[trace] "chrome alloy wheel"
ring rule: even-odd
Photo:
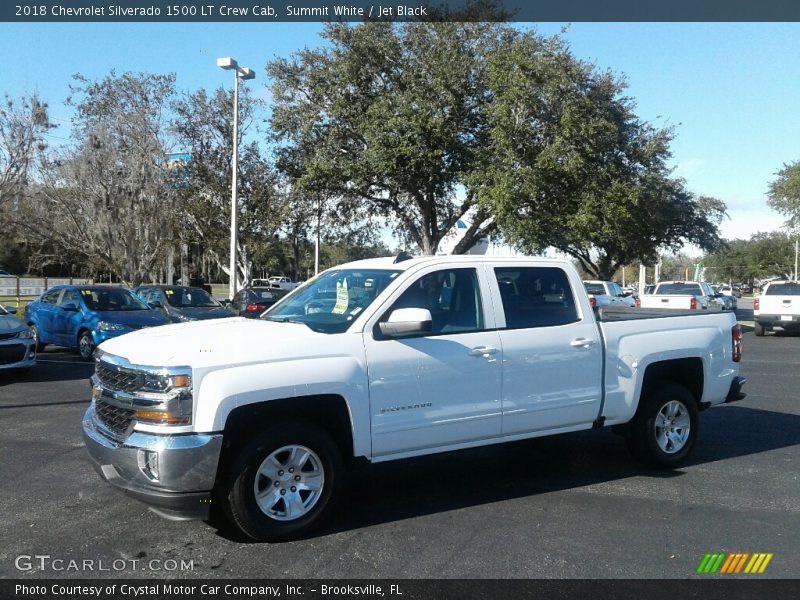
[[[672,400],[663,405],[657,414],[655,420],[655,433],[656,441],[661,450],[668,454],[674,454],[682,450],[689,439],[691,427],[690,415],[688,410],[684,404],[677,400]]]
[[[87,360],[92,357],[92,355],[94,348],[91,338],[86,332],[80,336],[79,341],[79,354],[82,359]]]
[[[312,509],[320,498],[324,483],[324,471],[321,460],[315,452],[305,446],[297,445],[288,445],[277,449],[267,456],[258,469],[254,482],[254,492],[257,505],[270,518],[281,521],[291,521],[303,517]]]

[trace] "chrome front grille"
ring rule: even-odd
[[[116,391],[131,392],[138,390],[142,385],[142,376],[141,372],[131,370],[107,364],[101,361],[97,361],[95,373],[100,382],[108,389]]]
[[[16,339],[20,334],[20,332],[14,332],[12,333],[0,333],[0,340],[5,340]]]
[[[118,407],[108,403],[100,397],[95,402],[95,411],[98,418],[103,425],[111,432],[120,437],[124,436],[128,431],[133,420],[134,412],[133,410]]]

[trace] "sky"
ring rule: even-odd
[[[724,238],[745,238],[756,232],[781,229],[784,218],[767,208],[767,186],[784,163],[800,160],[800,120],[797,115],[800,97],[800,23],[578,23],[568,24],[546,23],[535,25],[542,34],[555,34],[562,30],[576,56],[626,76],[629,85],[627,94],[636,101],[639,116],[657,126],[673,126],[677,135],[672,145],[674,172],[685,179],[692,193],[717,197],[727,202],[729,216],[720,227]],[[302,48],[320,46],[322,24],[312,23],[127,23],[62,24],[0,23],[0,53],[5,59],[0,70],[0,92],[16,97],[34,91],[50,104],[52,118],[62,127],[51,132],[51,143],[58,144],[68,136],[71,109],[63,105],[73,74],[79,72],[93,79],[105,76],[111,70],[176,74],[178,89],[191,90],[232,85],[232,74],[215,67],[216,57],[231,56],[257,72],[256,80],[247,83],[259,97],[269,101],[264,65],[274,57],[285,57]]]

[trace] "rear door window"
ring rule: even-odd
[[[579,321],[575,300],[566,273],[559,267],[496,267],[494,271],[500,291],[507,329],[530,328],[563,325]]]

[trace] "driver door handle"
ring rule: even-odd
[[[495,354],[498,352],[497,348],[492,347],[488,346],[480,346],[471,349],[468,354],[475,357],[487,356]]]
[[[586,338],[578,338],[570,341],[570,346],[577,348],[581,348],[582,347],[587,348],[594,344],[596,341]]]

